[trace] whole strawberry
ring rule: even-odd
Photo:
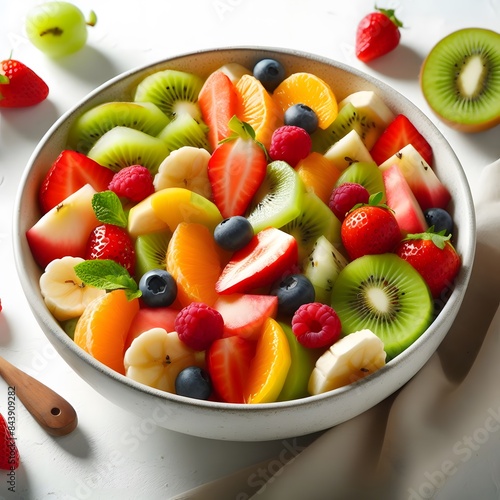
[[[341,238],[345,249],[350,259],[353,260],[367,254],[379,254],[392,252],[401,240],[402,234],[396,219],[392,211],[387,206],[379,204],[380,194],[371,196],[369,204],[363,204],[355,207],[346,215],[341,227]]]
[[[20,459],[18,450],[15,439],[13,437],[9,429],[6,421],[3,415],[0,414],[0,469],[9,471],[17,469],[19,465]]]
[[[382,9],[376,8],[376,12],[373,12],[365,16],[358,25],[356,36],[355,52],[358,59],[364,62],[368,62],[386,54],[395,49],[399,44],[401,35],[399,29],[403,25],[395,16],[395,11],[391,9]]]
[[[31,106],[39,103],[46,99],[49,89],[46,83],[33,71],[21,62],[11,59],[0,61],[0,107],[9,108],[14,108]]]
[[[453,287],[453,282],[461,266],[461,259],[450,241],[451,235],[445,236],[444,231],[435,233],[432,227],[424,233],[413,234],[407,235],[396,248],[395,253],[408,262],[420,273],[430,288],[431,293],[434,298],[439,298],[442,294],[450,292]]]
[[[134,245],[126,230],[113,224],[101,224],[93,230],[88,239],[85,258],[88,260],[95,259],[105,260],[106,259],[113,260],[124,267],[130,274],[134,274],[136,259]]]

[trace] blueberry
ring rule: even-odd
[[[318,116],[314,110],[305,104],[295,104],[286,110],[284,114],[284,124],[287,125],[297,126],[303,128],[310,134],[314,133],[318,126]]]
[[[299,307],[304,304],[314,302],[315,298],[315,290],[310,280],[305,275],[299,274],[292,274],[283,279],[271,293],[278,297],[278,309],[279,313],[288,316],[292,316]]]
[[[285,70],[283,66],[279,61],[272,59],[262,59],[253,67],[253,76],[261,82],[265,89],[271,92],[282,82],[285,77]]]
[[[210,396],[212,392],[212,385],[207,371],[197,366],[189,366],[181,371],[177,376],[175,382],[175,388],[176,394],[192,398],[203,400],[207,400]]]
[[[254,235],[253,225],[243,216],[233,216],[225,219],[216,226],[214,230],[214,239],[219,246],[225,250],[233,252],[246,246],[250,242]]]
[[[142,276],[139,282],[139,288],[142,293],[142,299],[147,306],[152,307],[166,307],[172,304],[176,298],[177,294],[177,285],[175,280],[170,273],[162,269],[155,269],[147,272]]]
[[[439,232],[445,229],[445,235],[450,235],[453,231],[453,220],[450,214],[445,210],[441,208],[430,208],[426,210],[425,209],[424,214],[425,218],[429,226],[434,226],[434,231]]]

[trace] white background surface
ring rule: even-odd
[[[16,472],[16,494],[8,491],[7,476],[0,471],[0,499],[167,498],[261,460],[280,456],[285,450],[306,444],[310,438],[267,443],[222,443],[176,434],[155,426],[152,421],[142,420],[109,403],[73,373],[50,346],[31,314],[18,282],[12,253],[11,236],[13,200],[22,171],[37,143],[56,119],[98,85],[129,69],[192,50],[235,45],[257,45],[301,49],[344,62],[367,72],[393,86],[420,107],[438,126],[455,150],[466,172],[474,195],[476,179],[483,166],[500,158],[500,128],[473,135],[460,134],[440,123],[426,106],[418,84],[418,72],[423,59],[434,44],[447,34],[459,28],[474,26],[500,30],[500,0],[421,0],[417,2],[384,2],[383,6],[396,8],[398,17],[404,22],[401,45],[396,51],[369,65],[357,61],[353,52],[356,23],[374,7],[371,0],[346,1],[342,0],[186,0],[175,2],[144,0],[137,2],[82,0],[73,2],[86,13],[92,8],[98,14],[98,24],[90,30],[88,44],[81,52],[62,60],[52,61],[36,50],[24,37],[23,16],[34,1],[0,0],[0,59],[8,58],[10,52],[38,73],[51,88],[48,100],[34,108],[0,111],[0,296],[4,308],[0,316],[0,353],[11,362],[50,386],[69,400],[79,414],[79,426],[71,435],[56,439],[49,436],[38,426],[19,401],[16,410],[16,436],[23,464]],[[0,379],[0,412],[5,412],[7,404],[7,385]],[[481,462],[470,460],[470,471],[480,471]],[[459,499],[459,484],[452,494],[439,497]],[[476,497],[486,500],[490,498],[478,489]],[[481,474],[465,474],[469,482]]]

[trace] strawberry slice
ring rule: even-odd
[[[278,304],[278,300],[277,296],[271,295],[245,294],[229,294],[231,295],[222,296],[215,302],[214,307],[222,316],[224,321],[224,337],[236,335],[246,339],[255,340],[259,337],[265,320],[269,317],[276,317]]]
[[[262,145],[255,141],[255,135],[253,129],[247,124],[242,122],[234,116],[229,123],[234,134],[217,146],[208,163],[208,177],[211,184],[214,201],[224,218],[236,215],[243,215],[266,175],[267,161],[266,153]]]
[[[41,185],[39,192],[39,201],[41,209],[43,213],[47,212],[86,184],[90,184],[97,192],[107,190],[113,176],[113,171],[99,164],[82,153],[70,150],[63,150],[56,159],[47,173]]]
[[[35,260],[43,269],[53,260],[67,255],[84,258],[88,239],[91,232],[99,223],[92,207],[92,198],[96,192],[90,185],[86,184],[58,205],[42,216],[26,233],[28,244]]]
[[[223,270],[216,284],[216,291],[221,294],[247,293],[257,288],[271,285],[297,263],[298,255],[298,248],[296,240],[293,236],[273,227],[269,227],[256,234],[250,242],[242,249],[235,252],[230,260]]]
[[[400,114],[392,121],[379,138],[370,151],[373,160],[379,165],[407,145],[411,143],[428,164],[432,165],[433,153],[430,145],[417,129],[405,115]]]
[[[255,354],[255,343],[237,336],[232,336],[215,340],[211,345],[206,354],[207,367],[217,399],[230,403],[244,403],[245,387],[251,362]]]
[[[209,126],[208,137],[208,141],[214,150],[221,140],[225,139],[231,135],[231,131],[229,127],[229,122],[236,113],[238,102],[238,96],[233,83],[227,75],[221,71],[214,71],[206,80],[198,96],[198,103],[201,110],[203,121]]]
[[[397,165],[394,165],[382,172],[386,195],[386,203],[393,211],[401,230],[404,234],[425,232],[428,227],[424,214],[407,181]]]

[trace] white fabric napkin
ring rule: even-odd
[[[483,169],[476,199],[477,246],[474,266],[468,289],[458,316],[442,345],[422,370],[407,384],[400,391],[370,410],[324,433],[259,488],[249,488],[248,479],[258,467],[265,467],[264,463],[183,495],[180,498],[203,499],[302,500],[307,498],[316,500],[421,500],[422,498],[469,500],[476,497],[475,481],[483,481],[481,490],[491,492],[480,500],[500,499],[500,159]],[[482,467],[479,472],[474,466],[483,455],[489,458],[481,461]],[[484,461],[491,465],[485,470]]]

